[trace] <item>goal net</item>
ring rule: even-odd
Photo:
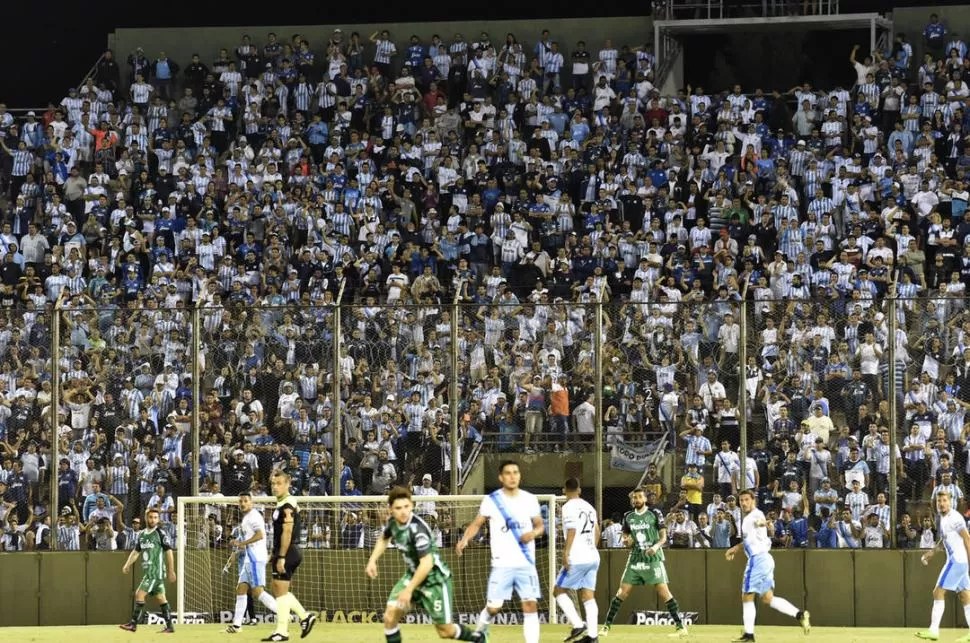
[[[406,570],[400,553],[390,547],[378,563],[379,577],[373,581],[365,575],[366,562],[389,517],[386,496],[327,497],[297,496],[303,527],[299,543],[304,559],[292,582],[291,589],[307,610],[319,611],[321,623],[380,623],[389,591]],[[179,497],[177,516],[177,616],[179,623],[230,623],[235,599],[238,571],[231,544],[240,516],[237,497]],[[439,551],[453,573],[453,612],[455,622],[473,625],[484,605],[490,565],[487,524],[459,558],[454,549],[465,528],[476,516],[483,496],[415,496],[415,513],[425,518],[436,534]],[[557,622],[551,592],[558,569],[556,521],[558,497],[552,495],[538,495],[546,525],[545,535],[537,540],[536,559],[543,595],[539,608],[541,622]],[[253,505],[264,514],[266,543],[272,552],[272,512],[276,502],[274,497],[256,497]],[[518,601],[507,602],[495,621],[496,625],[522,623]],[[416,609],[406,616],[404,623],[431,623],[426,614]],[[257,622],[271,622],[273,618],[258,601],[254,601]],[[271,577],[267,569],[267,585]]]

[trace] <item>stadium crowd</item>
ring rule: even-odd
[[[332,449],[342,449],[341,494],[380,493],[398,481],[447,494],[450,405],[459,405],[460,463],[476,448],[513,451],[590,450],[594,428],[594,306],[604,301],[604,420],[608,444],[653,445],[661,438],[677,448],[677,489],[666,489],[655,471],[646,479],[653,499],[669,511],[672,546],[728,546],[736,536],[738,491],[752,487],[780,523],[775,538],[786,547],[883,547],[896,528],[901,546],[928,546],[934,539],[919,502],[943,487],[961,493],[970,474],[964,419],[970,400],[970,314],[963,302],[970,279],[967,45],[933,17],[923,36],[921,60],[901,33],[889,51],[848,56],[857,77],[851,87],[709,92],[696,86],[666,97],[654,86],[655,58],[649,45],[563,43],[544,30],[535,43],[456,35],[398,43],[389,32],[333,34],[327,42],[244,36],[212,62],[137,50],[122,59],[107,50],[92,76],[47,111],[16,120],[0,104],[0,179],[6,197],[0,234],[0,515],[3,550],[103,548],[128,547],[144,508],[159,507],[166,524],[174,520],[174,497],[190,489],[193,342],[202,345],[201,479],[207,494],[266,491],[269,471],[287,468],[297,494],[330,494]],[[52,318],[61,305],[61,408],[52,409]],[[746,480],[740,478],[738,392],[746,390],[750,443]],[[889,523],[889,467],[899,467],[901,521]],[[340,370],[331,369],[334,303],[342,293]],[[459,325],[459,372],[450,374],[451,324]],[[900,422],[890,427],[888,397],[897,390]],[[334,414],[341,413],[345,443],[333,445]],[[50,507],[49,480],[59,485],[59,507]],[[888,353],[896,355],[897,382],[889,382]],[[459,378],[459,398],[448,399],[450,376]],[[741,306],[746,306],[748,338],[740,337]],[[892,430],[898,431],[899,452],[888,452]],[[748,341],[748,362],[740,364],[740,342]],[[55,438],[63,458],[48,462]]]

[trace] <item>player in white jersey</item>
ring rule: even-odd
[[[754,628],[756,617],[755,596],[760,595],[763,603],[780,612],[797,619],[806,634],[810,633],[810,613],[806,610],[800,610],[787,600],[774,595],[774,580],[773,576],[775,564],[770,552],[774,526],[757,507],[754,492],[745,489],[738,495],[743,517],[741,523],[741,542],[728,550],[724,556],[730,562],[743,547],[748,559],[743,578],[742,599],[744,632],[734,641],[755,641]]]
[[[488,583],[487,602],[479,617],[476,632],[486,632],[494,617],[501,609],[505,601],[511,600],[514,592],[519,596],[523,614],[523,630],[525,643],[539,643],[540,629],[537,608],[541,593],[535,555],[535,540],[544,534],[544,526],[538,501],[533,494],[520,489],[521,473],[517,462],[505,461],[500,466],[498,477],[502,487],[484,498],[477,517],[470,523],[455,548],[459,556],[488,520],[491,555],[491,570]]]
[[[258,599],[270,611],[276,614],[276,601],[270,593],[265,591],[266,568],[268,563],[268,554],[263,517],[259,511],[253,507],[252,497],[247,491],[240,494],[238,503],[242,517],[238,529],[239,535],[233,544],[237,548],[238,578],[236,600],[233,621],[226,629],[226,633],[238,633],[241,629],[244,615],[246,611],[248,594],[251,588],[254,599]]]
[[[556,601],[572,627],[570,634],[564,640],[568,643],[578,642],[585,643],[597,640],[598,607],[595,598],[596,578],[600,563],[600,557],[597,547],[600,535],[600,527],[595,508],[580,497],[581,491],[579,479],[569,478],[564,485],[563,492],[567,499],[562,508],[562,524],[564,540],[562,564],[553,593]],[[583,604],[586,617],[585,625],[567,590],[575,590]]]
[[[935,641],[939,639],[939,626],[945,610],[945,592],[950,591],[958,593],[968,623],[970,623],[970,573],[968,573],[968,563],[970,555],[970,536],[965,519],[952,507],[953,499],[949,490],[942,490],[937,493],[936,500],[937,509],[939,513],[938,534],[939,539],[933,548],[922,555],[921,562],[926,566],[941,544],[946,552],[946,562],[933,591],[933,603],[929,630],[917,633],[918,638]],[[970,642],[970,633],[956,640],[963,642]]]

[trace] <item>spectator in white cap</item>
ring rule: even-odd
[[[250,489],[253,477],[253,470],[249,462],[247,462],[245,453],[241,448],[237,448],[232,451],[232,458],[223,461],[223,487],[227,496],[232,497]]]
[[[412,489],[412,494],[415,496],[434,497],[438,496],[438,491],[433,485],[433,479],[431,473],[425,473],[422,478],[422,484],[419,486],[414,485],[414,476],[412,475],[410,480]],[[416,501],[415,506],[415,512],[419,515],[425,516],[426,515],[437,517],[436,504],[434,501]]]

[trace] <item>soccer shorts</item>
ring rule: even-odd
[[[165,596],[165,583],[163,579],[159,578],[152,578],[147,576],[142,578],[136,591],[142,591],[151,596]]]
[[[956,562],[948,559],[937,581],[937,586],[945,590],[955,592],[970,590],[970,568],[967,563]]]
[[[238,563],[239,572],[238,581],[239,584],[246,584],[251,588],[266,586],[266,562],[257,560],[251,553],[248,552],[239,556]]]
[[[426,582],[414,590],[412,594],[412,608],[416,607],[425,611],[433,624],[440,625],[452,623],[452,602],[453,590],[452,582],[449,578],[441,582]],[[388,605],[396,605],[398,596],[406,587],[411,580],[411,576],[405,575],[393,587],[387,601]]]
[[[284,572],[279,574],[276,563],[278,556],[273,556],[270,561],[272,572],[272,578],[275,580],[290,581],[293,575],[302,562],[302,554],[298,548],[290,547],[284,559]]]
[[[749,559],[743,577],[742,593],[747,594],[752,593],[761,595],[774,590],[774,580],[773,575],[775,566],[775,562],[770,554],[766,552],[756,555]]]
[[[561,569],[556,581],[556,586],[563,589],[578,590],[582,589],[595,590],[597,574],[599,566],[599,562],[575,565],[571,565],[569,569]]]
[[[493,567],[490,573],[487,588],[487,603],[492,604],[501,603],[512,599],[514,593],[518,595],[520,601],[533,601],[541,598],[541,591],[537,569],[533,566],[524,566],[520,567]]]
[[[655,562],[640,563],[633,565],[628,564],[625,569],[621,580],[621,584],[636,586],[654,586],[668,583],[668,578],[663,561],[653,561]]]

